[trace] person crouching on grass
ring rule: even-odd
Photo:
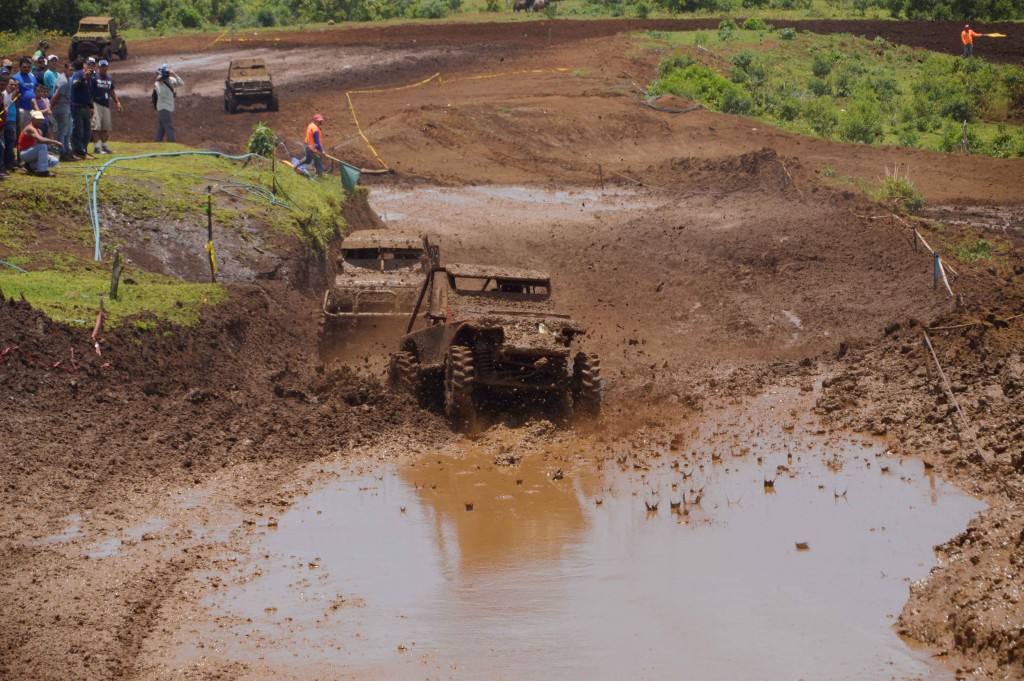
[[[43,111],[33,110],[30,115],[30,120],[20,134],[18,141],[19,156],[29,173],[36,176],[47,177],[51,175],[50,169],[57,166],[59,162],[57,157],[49,155],[49,145],[54,145],[59,149],[63,148],[60,142],[46,137],[42,134],[37,126],[42,124],[45,118]]]

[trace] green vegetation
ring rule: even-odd
[[[989,260],[993,257],[992,250],[993,244],[984,238],[979,238],[972,242],[968,241],[954,246],[952,250],[953,255],[962,261],[969,262],[974,262],[980,260]]]
[[[263,122],[259,122],[253,126],[253,132],[247,144],[247,152],[259,155],[265,158],[273,158],[276,145],[276,137],[272,129]]]
[[[216,231],[237,230],[244,239],[252,228],[293,238],[322,261],[329,241],[345,229],[341,211],[344,195],[337,177],[314,181],[293,171],[288,164],[266,160],[232,161],[212,154],[124,159],[106,168],[98,184],[97,200],[100,210],[103,248],[106,255],[129,239],[135,248],[144,247],[150,235],[175,222],[177,230],[193,228],[205,238],[207,190],[212,190]],[[0,258],[31,271],[27,275],[7,267],[0,267],[0,286],[7,295],[22,295],[52,316],[60,320],[94,319],[101,295],[109,292],[110,264],[90,261],[94,238],[87,210],[85,170],[94,178],[99,167],[77,164],[59,169],[58,176],[43,180],[17,172],[5,182],[0,198]],[[119,300],[106,302],[112,324],[143,313],[176,324],[195,324],[201,307],[226,300],[227,291],[214,285],[186,283],[130,267],[122,278]],[[124,157],[192,151],[180,145],[119,143],[117,150]],[[264,126],[263,137],[273,139],[273,132]]]
[[[867,144],[891,144],[946,151],[966,151],[1002,157],[1024,156],[1024,132],[1017,113],[1024,104],[1024,68],[994,65],[981,60],[924,52],[878,40],[871,41],[849,35],[820,36],[795,32],[792,40],[785,40],[781,31],[744,29],[723,21],[716,34],[706,32],[643,34],[643,44],[676,50],[660,64],[659,77],[650,87],[649,94],[675,94],[696,101],[714,110],[753,117],[796,132]],[[962,121],[967,121],[966,138]]]
[[[23,295],[34,306],[52,318],[68,322],[80,320],[92,323],[98,313],[100,297],[103,296],[109,326],[118,326],[131,317],[138,315],[152,315],[158,319],[182,326],[192,326],[198,323],[200,310],[205,306],[218,304],[227,300],[228,291],[217,284],[196,284],[183,282],[140,270],[128,269],[122,279],[118,301],[106,298],[110,283],[110,271],[107,265],[76,260],[69,264],[66,259],[61,266],[23,274],[9,268],[0,268],[0,287],[8,297]]]
[[[886,175],[874,197],[877,202],[895,213],[910,215],[918,215],[922,210],[925,203],[923,195],[918,191],[909,178],[909,171],[904,172],[904,177],[900,177],[899,167],[895,166],[891,172],[886,167]]]

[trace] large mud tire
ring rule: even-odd
[[[444,400],[445,414],[455,428],[468,433],[476,430],[477,414],[474,396],[475,378],[475,369],[471,350],[464,346],[452,346],[449,350],[446,358],[444,388]]]
[[[418,363],[415,356],[411,352],[405,351],[400,351],[392,354],[389,372],[389,379],[391,386],[397,390],[407,392],[415,396],[418,392]]]
[[[118,55],[121,61],[127,60],[128,55],[128,50],[126,44],[122,44],[118,51]]]
[[[274,96],[269,99],[267,106],[267,112],[279,112],[279,102],[278,97]]]
[[[580,352],[576,355],[573,366],[572,391],[574,411],[576,415],[593,418],[600,414],[602,385],[600,374],[600,363],[597,355]]]
[[[102,49],[101,54],[101,58],[109,62],[112,58],[113,53],[111,46],[107,46]]]
[[[225,105],[226,111],[230,114],[235,114],[238,110],[238,105],[233,95],[225,95]]]
[[[100,49],[96,43],[85,41],[77,44],[76,53],[76,57],[86,57],[100,54]]]

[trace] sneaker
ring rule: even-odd
[[[49,177],[55,175],[55,173],[48,171],[34,171],[30,170],[29,173],[30,175],[38,177]]]
[[[100,146],[98,145],[94,145],[93,150],[93,154],[97,155],[101,153]]]
[[[111,149],[105,144],[103,144],[101,148],[102,153],[107,154],[111,154],[113,153]]]

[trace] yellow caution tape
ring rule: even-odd
[[[203,48],[203,50],[207,49],[213,45],[221,40],[228,32],[230,28],[226,29],[210,43]]]
[[[205,249],[209,255],[211,265],[211,269],[214,275],[216,274],[217,270],[216,257],[215,259],[214,246],[212,240],[207,242]]]
[[[436,73],[421,81],[406,85],[387,88],[352,90],[346,91],[345,94],[349,109],[358,132],[373,155],[386,171],[391,169],[377,152],[362,129],[357,117],[351,95],[390,92],[411,89],[425,85],[436,79],[439,86],[443,86],[446,82],[451,83],[463,81],[489,79],[513,75],[540,73],[563,73],[573,70],[567,67],[558,67],[547,69],[537,69],[521,70],[490,74],[463,77],[445,81],[440,72]]]

